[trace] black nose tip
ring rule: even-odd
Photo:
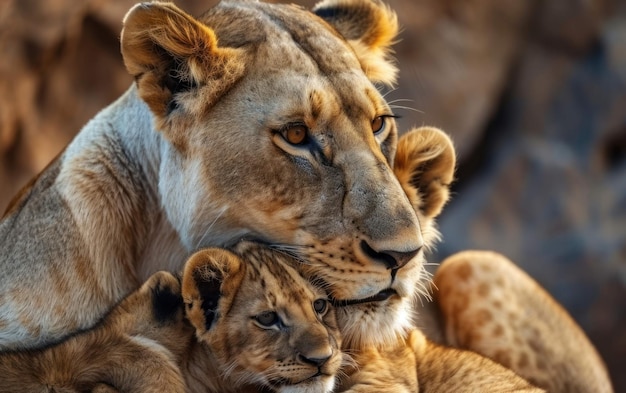
[[[361,241],[361,248],[363,252],[371,258],[384,264],[389,269],[398,269],[404,266],[418,254],[422,247],[421,246],[413,250],[405,251],[384,250],[379,252],[375,250],[365,241]]]
[[[308,357],[301,354],[299,355],[298,355],[301,362],[306,363],[319,367],[323,366],[328,360],[330,358],[330,354],[329,356],[315,357]]]

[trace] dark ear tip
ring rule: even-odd
[[[323,19],[334,19],[339,17],[343,15],[345,16],[347,11],[346,10],[342,8],[332,7],[321,7],[319,8],[315,8],[313,9],[313,13]]]

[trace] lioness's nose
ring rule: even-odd
[[[299,357],[302,362],[305,363],[311,364],[315,366],[320,367],[326,363],[331,356],[331,354],[324,355],[317,357],[310,357],[300,354]]]
[[[371,247],[366,241],[362,240],[360,245],[363,252],[369,257],[374,260],[382,263],[389,269],[398,269],[404,266],[418,254],[422,247],[421,243],[417,248],[406,251],[386,250],[378,251]]]

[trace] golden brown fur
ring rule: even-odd
[[[180,360],[193,343],[193,330],[184,320],[180,285],[177,279],[169,273],[159,272],[154,275],[139,289],[120,302],[94,329],[79,333],[63,342],[46,348],[9,353],[0,355],[0,392],[78,392],[91,391],[97,387],[104,390],[106,386],[125,392],[137,391],[148,392],[185,392],[184,379],[178,367]],[[162,303],[163,318],[159,319],[155,313],[154,300]]]
[[[194,254],[186,265],[181,284],[177,278],[166,272],[155,273],[142,287],[123,300],[94,328],[47,348],[0,355],[0,392],[82,392],[86,391],[113,392],[213,392],[218,393],[256,391],[264,386],[281,393],[305,393],[330,392],[334,384],[334,378],[342,362],[339,334],[334,314],[321,290],[310,285],[282,260],[288,257],[251,243],[242,243],[237,246],[238,255],[221,249],[207,249]],[[277,312],[281,321],[273,326],[263,326],[253,318],[268,312]],[[313,308],[316,301],[325,306],[323,310]]]
[[[480,353],[515,371],[534,384],[552,392],[612,392],[612,387],[604,363],[582,330],[565,310],[537,283],[505,257],[496,253],[483,251],[466,251],[454,255],[445,260],[437,272],[434,281],[439,290],[435,294],[443,314],[446,340],[449,344]]]
[[[527,392],[539,393],[545,391],[531,385],[514,372],[491,360],[476,353],[439,345],[430,341],[418,330],[412,330],[405,339],[398,340],[395,344],[382,347],[369,346],[355,353],[354,359],[359,367],[344,369],[345,375],[337,392],[356,393],[376,392],[387,393],[413,393],[417,392],[440,393],[455,392],[462,393],[485,392]]]

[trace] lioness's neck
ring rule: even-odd
[[[0,348],[30,347],[61,338],[72,330],[89,327],[116,302],[146,279],[148,274],[160,269],[178,270],[187,256],[181,250],[180,242],[163,211],[159,188],[162,157],[168,153],[168,145],[153,127],[150,112],[133,88],[89,122],[60,156],[18,195],[0,223],[0,253],[6,266],[0,287],[0,314],[11,324],[0,333]],[[47,307],[26,307],[13,305],[24,301],[22,296],[9,297],[10,293],[23,293],[22,283],[31,278],[33,270],[37,275],[37,284],[27,286],[32,304],[47,304]]]
[[[117,101],[97,115],[83,130],[68,147],[63,156],[63,165],[59,178],[59,189],[67,201],[83,238],[87,240],[91,259],[97,261],[125,260],[131,263],[141,282],[158,268],[178,268],[185,256],[177,245],[179,241],[162,210],[159,189],[159,172],[163,155],[171,148],[163,139],[160,133],[153,129],[153,120],[145,104],[137,95],[137,91],[134,85]],[[152,268],[144,266],[146,259],[152,260]],[[175,262],[169,259],[177,254]]]

